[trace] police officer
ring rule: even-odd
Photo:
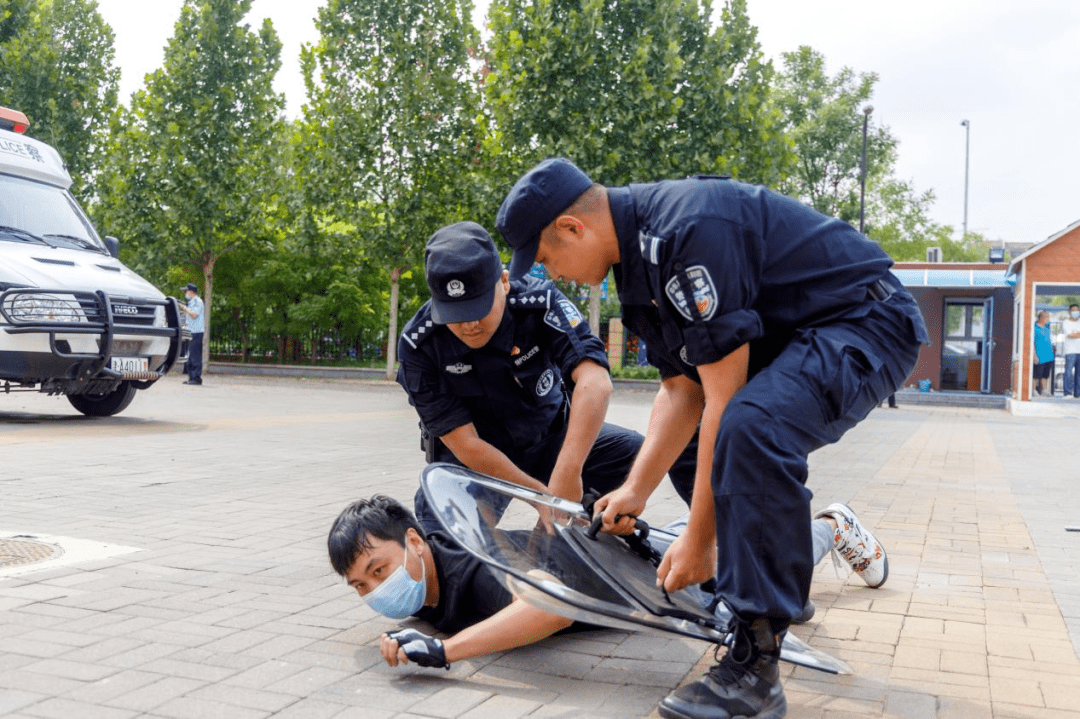
[[[905,380],[927,335],[916,304],[889,271],[892,261],[880,248],[844,222],[820,214],[781,194],[724,178],[704,177],[615,188],[595,184],[569,160],[554,158],[540,163],[516,182],[498,212],[497,228],[515,249],[511,277],[540,261],[552,277],[597,284],[613,269],[626,326],[646,340],[650,362],[659,367],[662,378],[645,442],[624,486],[597,502],[607,530],[625,531],[616,515],[636,515],[700,420],[699,454],[688,528],[663,557],[657,577],[669,591],[705,580],[717,569],[717,592],[737,614],[732,647],[705,677],[666,696],[659,709],[662,717],[783,717],[787,709],[776,665],[782,636],[807,599],[812,571],[807,455],[816,448],[836,441]],[[716,544],[726,561],[717,568]]]
[[[603,422],[612,390],[604,344],[592,333],[576,308],[551,282],[528,278],[511,282],[489,234],[477,223],[463,222],[440,229],[427,242],[424,268],[431,298],[406,325],[399,341],[399,381],[419,415],[430,461],[451,461],[499,478],[578,502],[587,488],[604,494],[623,483],[643,438],[638,433]],[[427,532],[440,529],[419,490],[415,500],[417,517]]]

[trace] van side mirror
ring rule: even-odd
[[[105,236],[105,245],[110,255],[115,258],[118,258],[119,248],[119,241],[117,238],[110,236]]]

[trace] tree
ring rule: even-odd
[[[56,146],[73,178],[72,193],[87,203],[94,195],[94,174],[102,159],[108,131],[108,120],[116,108],[119,71],[114,65],[113,32],[98,13],[96,0],[0,0],[0,105],[16,108],[25,113],[32,123],[27,134]]]
[[[394,377],[400,283],[408,271],[421,265],[424,242],[438,227],[470,216],[474,183],[470,175],[478,144],[473,127],[478,102],[469,64],[469,52],[478,42],[469,0],[331,0],[318,13],[319,45],[303,50],[303,65],[310,101],[304,116],[316,150],[308,159],[320,169],[307,174],[323,201],[326,213],[356,228],[357,239],[368,261],[385,269],[390,281],[387,357],[387,378]]]
[[[932,190],[919,193],[910,182],[894,177],[898,142],[887,128],[876,126],[861,110],[872,97],[877,77],[876,73],[857,73],[845,66],[832,78],[826,73],[824,56],[805,45],[794,52],[782,54],[784,68],[778,77],[776,97],[786,120],[786,132],[793,140],[797,159],[792,173],[780,189],[821,212],[859,226],[864,121],[867,121],[866,153],[865,234],[879,243],[897,261],[925,260],[928,247],[940,247],[945,261],[979,260],[984,250],[980,237],[969,237],[957,242],[951,239],[952,227],[934,222],[928,214],[935,197]]]
[[[863,115],[862,109],[872,96],[878,77],[873,73],[856,73],[849,68],[842,68],[834,78],[826,74],[824,56],[804,45],[796,51],[782,54],[783,70],[778,76],[776,98],[786,120],[785,130],[794,143],[797,160],[791,174],[779,189],[825,214],[834,216],[857,225],[860,207]],[[868,185],[890,173],[895,162],[897,142],[886,128],[875,126],[870,122],[866,144]]]
[[[613,185],[703,172],[730,174],[762,182],[779,180],[790,148],[779,132],[779,116],[770,103],[771,66],[762,59],[754,28],[748,23],[745,0],[733,0],[724,7],[718,28],[710,28],[711,3],[692,0],[495,0],[490,9],[491,41],[484,88],[492,119],[492,147],[509,161],[511,176],[546,156],[567,155],[598,181]]]
[[[790,158],[789,144],[779,131],[780,119],[770,100],[771,65],[764,60],[746,13],[746,0],[732,0],[725,5],[717,28],[710,26],[711,2],[704,0],[494,0],[490,10],[491,39],[484,88],[489,113],[487,148],[499,160],[493,164],[500,175],[511,179],[545,156],[567,156],[598,182],[614,185],[702,173],[727,174],[758,182],[778,183]],[[594,287],[589,315],[594,328],[598,320],[599,291]]]
[[[273,188],[282,169],[277,159],[281,150],[283,99],[270,86],[279,65],[280,43],[268,19],[256,33],[241,21],[251,7],[251,0],[186,0],[166,50],[163,67],[148,76],[146,89],[133,95],[130,111],[120,112],[113,126],[116,132],[105,174],[104,200],[100,209],[104,220],[127,233],[141,269],[162,274],[167,266],[184,265],[202,271],[209,341],[215,263],[225,254],[253,243],[272,241],[266,218],[267,207],[274,202]],[[207,340],[203,356],[210,354]]]

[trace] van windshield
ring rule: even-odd
[[[107,249],[72,196],[65,190],[42,183],[12,176],[0,174],[0,241],[29,242],[40,242],[54,246],[89,250],[107,254]]]

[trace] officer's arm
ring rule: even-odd
[[[594,361],[586,359],[579,363],[570,374],[574,384],[566,435],[549,480],[548,489],[554,495],[574,501],[581,501],[583,493],[582,469],[603,425],[612,391],[612,384],[608,370]]]
[[[719,361],[697,367],[705,399],[701,420],[697,466],[689,520],[686,530],[669,548],[656,572],[666,591],[674,591],[691,584],[706,581],[716,570],[716,521],[712,482],[712,469],[714,448],[722,415],[729,401],[747,381],[749,347],[746,343]]]
[[[542,483],[528,475],[515,465],[501,450],[478,436],[474,424],[470,422],[454,429],[439,438],[460,462],[470,469],[545,493],[547,489]]]
[[[663,380],[652,407],[648,428],[643,442],[625,483],[618,489],[597,501],[596,510],[604,512],[603,531],[625,534],[633,530],[633,518],[643,511],[648,499],[692,438],[702,414],[704,395],[701,385],[681,374]]]

